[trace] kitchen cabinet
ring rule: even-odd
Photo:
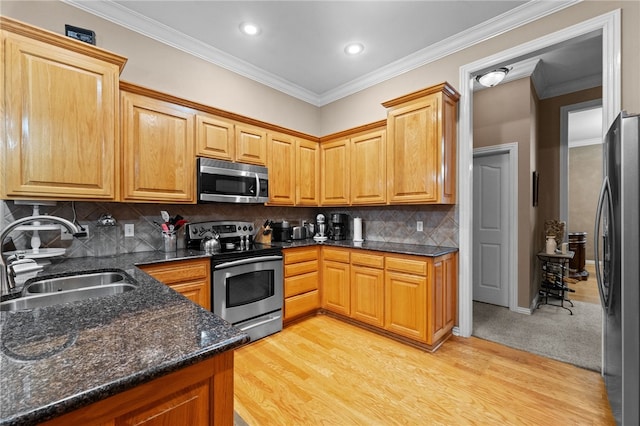
[[[385,330],[418,342],[433,350],[437,348],[450,334],[456,321],[457,287],[457,253],[450,253],[445,255],[431,258],[413,256],[385,255]]]
[[[202,306],[207,310],[211,310],[211,287],[210,259],[199,259],[168,262],[158,264],[144,265],[138,267],[159,281],[167,285],[192,301]]]
[[[349,172],[350,158],[349,139],[345,138],[320,143],[320,165],[322,172],[320,190],[320,203],[322,206],[345,205],[349,205],[350,201],[350,185]]]
[[[326,246],[322,248],[322,308],[342,315],[349,316],[351,311],[350,267],[350,253],[349,249],[334,248]]]
[[[318,143],[282,134],[268,133],[269,151],[268,169],[269,173],[269,190],[270,198],[269,205],[285,205],[318,206],[319,166]]]
[[[312,247],[292,248],[283,250],[284,256],[284,321],[286,322],[314,312],[320,307],[319,276],[319,247],[313,245]]]
[[[384,290],[385,286],[384,273],[384,255],[376,253],[357,250],[351,251],[351,280],[350,284],[351,288],[351,318],[380,328],[384,327],[384,305],[385,297]]]
[[[352,205],[385,204],[387,199],[386,158],[386,129],[382,129],[356,136],[351,138],[350,147],[351,168],[345,172],[350,181],[350,200]]]
[[[0,154],[0,195],[4,198],[117,200],[119,195],[119,158],[120,152],[118,90],[119,75],[127,59],[96,47],[6,18],[1,16],[2,69],[0,73],[3,97],[2,144]]]
[[[235,157],[235,134],[234,123],[213,115],[200,112],[196,114],[196,137],[197,155],[200,156],[229,161],[234,161]]]
[[[42,426],[83,425],[173,425],[182,424],[207,426],[212,425],[233,425],[233,351],[228,351],[177,371],[160,377],[136,387],[43,423]]]
[[[458,94],[447,82],[383,103],[384,107],[389,108],[387,122],[387,163],[388,201],[392,204],[412,203],[455,204],[456,200],[456,127]]]
[[[296,158],[295,162],[296,176],[294,183],[296,196],[296,205],[305,206],[318,206],[319,202],[319,188],[320,184],[319,161],[319,146],[317,142],[303,139],[296,139]]]
[[[269,159],[268,163],[269,183],[269,205],[296,205],[296,142],[293,137],[282,134],[276,134],[268,133]]]
[[[394,333],[420,341],[426,341],[427,297],[427,279],[428,261],[421,259],[404,256],[386,256],[385,283],[385,306],[386,310],[385,319],[385,329]]]
[[[235,158],[237,162],[267,166],[267,134],[265,130],[254,126],[235,124],[236,153]]]
[[[194,152],[195,112],[190,109],[161,99],[121,90],[122,137],[123,141],[123,186],[122,197],[123,201],[135,201],[181,203],[195,203],[195,157]]]

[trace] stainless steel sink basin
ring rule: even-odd
[[[11,311],[26,310],[55,305],[65,303],[118,294],[134,290],[137,286],[130,283],[117,283],[113,284],[95,285],[91,287],[78,288],[70,290],[64,290],[55,292],[36,294],[6,301],[0,303],[0,311]]]
[[[103,286],[108,284],[121,283],[126,283],[130,280],[123,273],[112,271],[97,272],[59,277],[32,282],[26,285],[23,291],[23,295],[27,296],[32,294],[49,293],[80,289],[90,287]]]

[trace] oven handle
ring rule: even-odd
[[[268,256],[252,257],[238,260],[229,262],[222,263],[214,266],[214,269],[223,269],[236,266],[254,263],[260,262],[282,260],[284,257],[275,255],[273,256]]]

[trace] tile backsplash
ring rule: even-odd
[[[72,202],[62,201],[53,206],[40,206],[40,213],[59,216],[71,220],[75,216],[80,224],[89,226],[89,237],[85,239],[62,240],[59,231],[41,231],[42,247],[65,247],[67,257],[84,257],[104,254],[106,246],[108,253],[125,253],[157,250],[161,244],[161,233],[154,222],[162,222],[159,211],[166,210],[172,217],[179,214],[190,222],[230,219],[253,222],[257,229],[267,218],[275,221],[286,219],[295,224],[303,220],[314,221],[317,213],[322,212],[328,217],[330,213],[345,213],[349,215],[349,236],[353,234],[352,226],[354,217],[363,218],[363,239],[371,241],[458,247],[458,206],[389,206],[334,208],[302,208],[220,203],[196,205],[175,205],[126,203]],[[33,214],[33,206],[16,204],[12,201],[0,201],[0,225],[2,229],[12,221]],[[14,231],[10,235],[18,249],[27,249],[31,247],[31,233]],[[109,213],[117,220],[117,226],[107,232],[101,232],[96,221],[105,213]],[[124,224],[133,224],[135,236],[124,238]],[[422,221],[424,225],[423,232],[416,231],[416,221]]]

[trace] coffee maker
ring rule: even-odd
[[[345,240],[348,235],[348,215],[344,214],[334,213],[330,215],[330,227],[329,232],[331,240]]]

